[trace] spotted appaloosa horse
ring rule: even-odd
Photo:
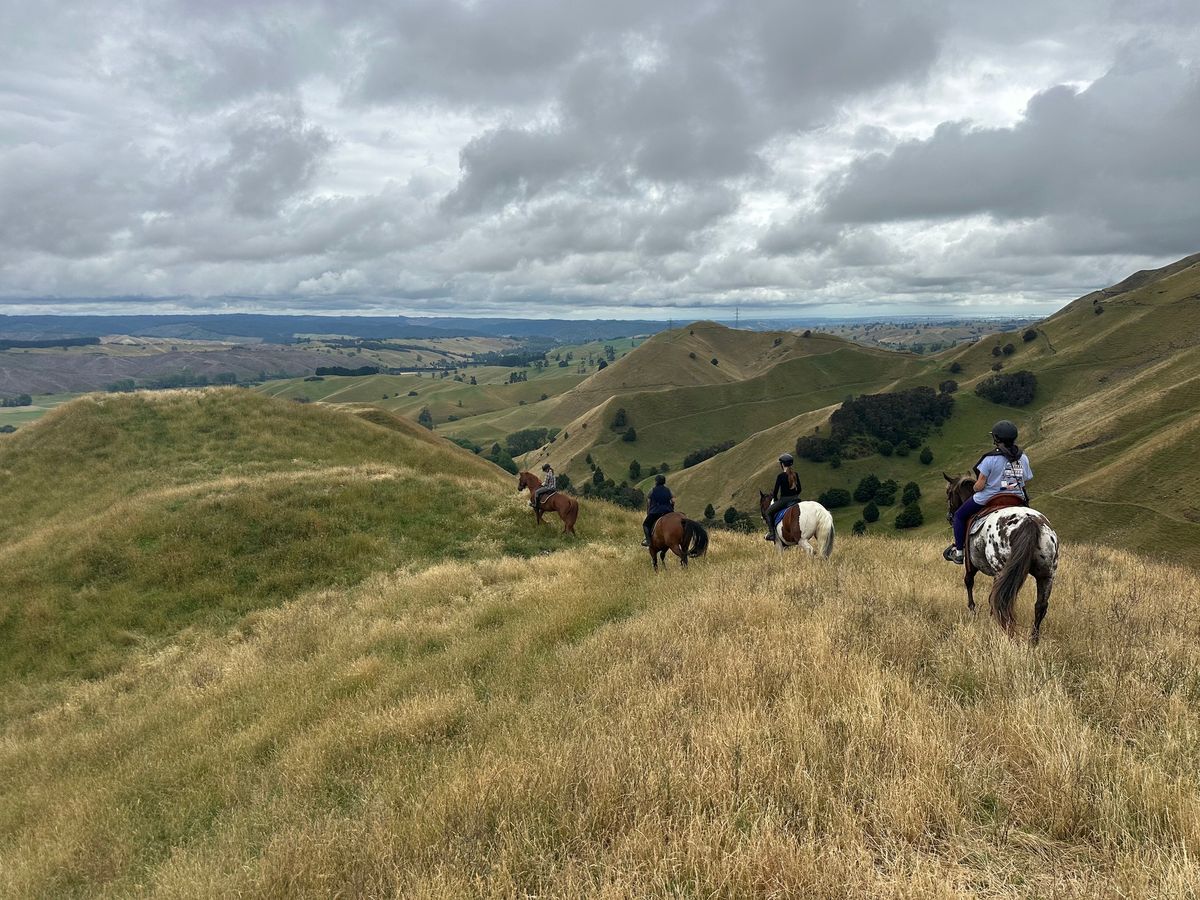
[[[970,612],[974,612],[973,586],[976,573],[981,572],[995,579],[989,597],[990,607],[1007,634],[1014,636],[1013,604],[1027,576],[1032,574],[1037,583],[1037,595],[1030,641],[1036,644],[1040,636],[1040,628],[1048,607],[1059,558],[1059,539],[1043,514],[1029,507],[1017,506],[1003,508],[987,515],[981,527],[967,539],[964,579]],[[962,503],[974,493],[974,477],[966,476],[956,479],[944,474],[947,484],[947,514],[950,521]]]

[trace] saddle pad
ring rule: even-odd
[[[778,528],[782,522],[783,519],[789,510],[794,506],[798,505],[798,501],[795,503],[791,503],[775,515],[775,527]]]
[[[1010,494],[1000,494],[992,498],[984,508],[973,516],[969,524],[968,534],[973,536],[980,531],[988,517],[997,512],[1014,507],[1025,505],[1023,498]]]

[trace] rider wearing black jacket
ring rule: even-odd
[[[781,470],[777,477],[772,494],[773,502],[767,512],[768,532],[764,539],[771,541],[775,541],[775,520],[778,513],[800,500],[801,484],[799,477],[793,468],[794,460],[791,454],[785,453],[778,458]]]

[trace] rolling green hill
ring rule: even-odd
[[[354,584],[371,572],[391,570],[420,561],[506,555],[527,556],[562,545],[556,528],[533,532],[507,473],[403,418],[373,409],[356,416],[325,407],[273,400],[239,389],[90,396],[68,403],[30,427],[0,438],[0,490],[6,498],[6,514],[0,521],[0,678],[38,679],[47,675],[99,675],[120,668],[131,649],[161,646],[195,630],[227,629],[255,610],[283,603],[310,589]],[[584,535],[615,526],[602,509],[579,525]]]

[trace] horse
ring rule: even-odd
[[[553,511],[558,513],[563,523],[563,532],[575,535],[574,526],[578,516],[579,505],[577,500],[562,492],[555,492],[542,499],[541,504],[535,511],[535,525],[541,525],[543,513],[547,511]],[[541,480],[531,472],[520,472],[517,489],[518,493],[528,488],[531,504],[536,496],[536,492],[542,485]]]
[[[666,553],[670,550],[679,557],[681,566],[687,567],[689,557],[694,558],[704,555],[707,549],[709,537],[706,529],[699,523],[689,519],[677,512],[671,512],[663,515],[657,520],[652,531],[649,546],[649,551],[654,569],[657,573],[660,559],[665,562]]]
[[[798,545],[810,555],[815,555],[810,539],[815,537],[822,557],[827,558],[832,554],[835,534],[833,517],[825,507],[815,501],[802,501],[787,508],[778,527],[774,529],[776,537],[775,546],[781,552]],[[771,495],[760,492],[760,513],[770,529],[767,513],[772,501]]]
[[[1036,645],[1040,638],[1040,628],[1047,611],[1058,563],[1059,549],[1058,537],[1043,514],[1029,507],[1015,506],[1000,509],[987,515],[983,524],[974,535],[968,534],[967,540],[964,581],[970,613],[975,613],[973,589],[976,572],[981,572],[994,578],[988,604],[1000,625],[1011,638],[1014,634],[1013,604],[1027,576],[1032,574],[1036,581],[1037,591],[1030,642]],[[947,519],[951,521],[962,503],[973,496],[975,479],[972,475],[954,478],[942,472],[946,481]]]

